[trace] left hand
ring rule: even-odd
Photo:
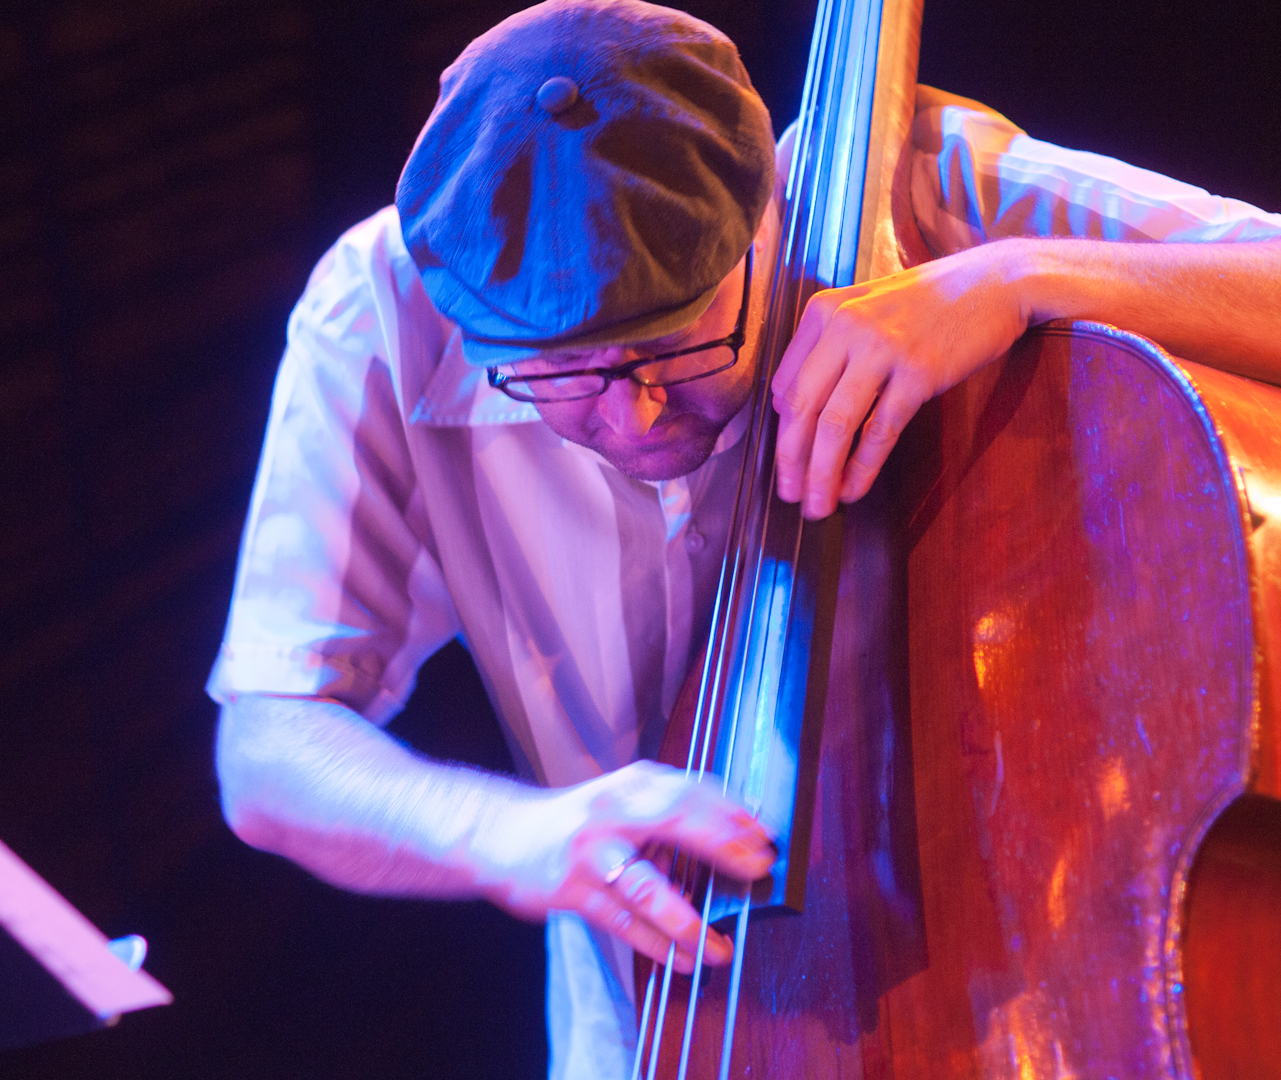
[[[802,501],[804,516],[815,520],[834,512],[837,502],[854,502],[867,492],[904,427],[922,404],[1004,353],[1026,329],[1032,312],[1018,295],[1019,243],[1006,241],[973,248],[878,280],[818,293],[810,300],[772,382],[773,401],[780,418],[777,452],[778,491],[784,501]],[[850,447],[863,426],[852,456]]]

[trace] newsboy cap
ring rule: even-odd
[[[685,13],[632,0],[549,0],[509,18],[473,41],[442,75],[440,96],[402,172],[395,197],[404,237],[436,309],[461,326],[466,360],[485,367],[544,350],[640,341],[673,332],[699,317],[752,241],[773,188],[774,139],[769,116],[728,37]]]

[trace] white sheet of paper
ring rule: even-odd
[[[4,844],[0,842],[0,924],[52,973],[89,1011],[104,1020],[124,1012],[171,1003],[173,997],[167,989],[144,971],[134,971],[108,949],[106,936]]]

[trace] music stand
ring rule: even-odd
[[[5,845],[0,842],[0,1050],[78,1034],[114,1024],[122,1013],[172,1002],[171,993],[145,971],[135,970],[111,950],[107,937]]]

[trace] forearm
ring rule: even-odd
[[[1207,244],[1139,244],[1070,239],[1013,238],[976,246],[861,285],[818,292],[811,298],[771,383],[780,421],[776,458],[780,498],[804,501],[804,513],[815,520],[831,513],[838,501],[854,501],[867,492],[901,432],[920,406],[1003,354],[1029,326],[1058,318],[1104,321],[1151,338],[1178,356],[1281,385],[1281,240]]]
[[[290,858],[326,881],[355,891],[418,897],[484,897],[521,916],[542,919],[551,910],[572,910],[646,955],[665,962],[674,943],[677,969],[690,972],[700,939],[700,919],[688,902],[640,852],[651,845],[666,853],[678,847],[741,880],[753,881],[766,871],[776,856],[766,833],[750,814],[709,787],[690,782],[679,771],[643,761],[567,789],[544,790],[417,756],[351,710],[327,701],[244,695],[222,709],[216,758],[225,816],[235,832],[249,844]],[[726,937],[709,930],[705,959],[725,963],[733,951]]]
[[[1028,325],[1056,318],[1089,319],[1111,323],[1155,340],[1177,356],[1281,385],[1281,241],[1205,244],[1138,244],[1075,240],[1011,240],[989,245],[1006,263]]]
[[[431,897],[484,896],[490,886],[483,856],[489,825],[512,805],[540,793],[508,779],[430,760],[411,751],[355,713],[333,702],[245,694],[223,709],[218,733],[217,764],[225,816],[236,834],[253,846],[286,856],[329,883],[360,892]]]

